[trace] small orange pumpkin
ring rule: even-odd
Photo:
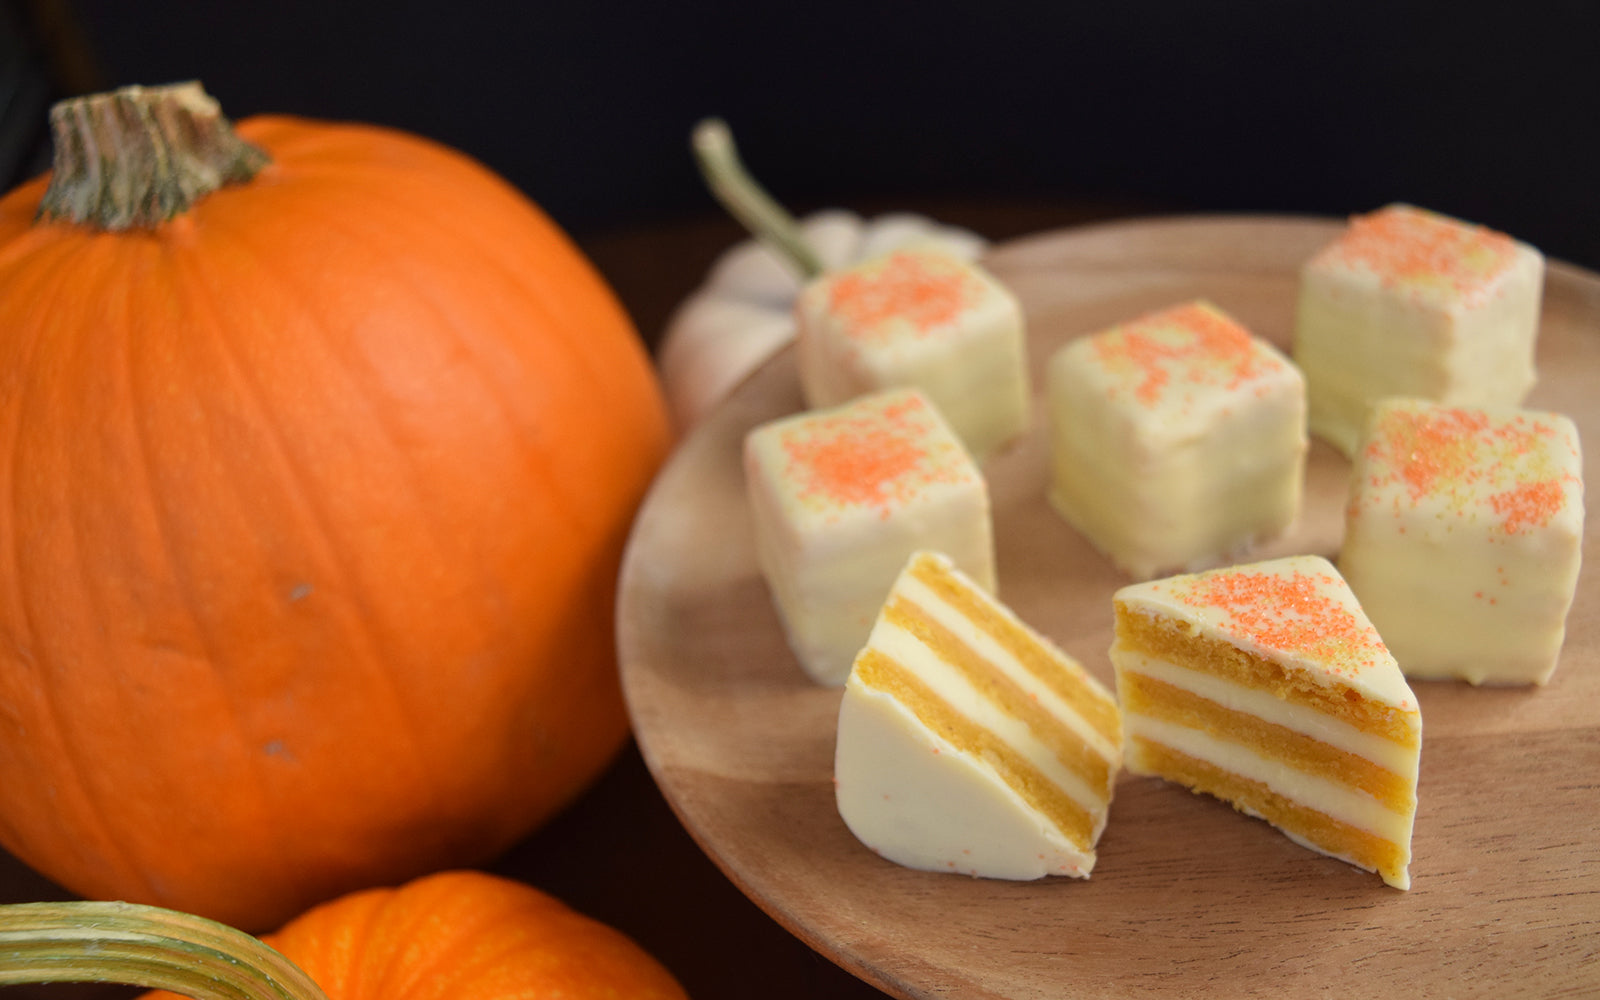
[[[542,212],[485,168],[437,144],[381,128],[265,116],[230,125],[196,85],[120,92],[57,108],[56,186],[37,222],[48,177],[24,185],[0,201],[0,553],[0,844],[74,893],[168,906],[258,931],[344,891],[492,857],[558,811],[598,774],[627,737],[613,648],[613,587],[629,522],[670,442],[665,405],[641,340],[593,266]]]
[[[140,1000],[178,1000],[179,995],[220,1000],[610,1000],[687,1000],[681,985],[663,965],[626,935],[523,883],[474,871],[439,872],[395,888],[366,889],[321,904],[259,941],[226,926],[167,909],[98,902],[30,903],[0,906],[0,984],[91,981],[158,987]]]
[[[558,997],[573,1000],[682,1000],[683,989],[662,965],[621,932],[569,908],[566,904],[528,885],[474,871],[452,871],[422,878],[395,889],[374,889],[348,895],[315,908],[263,939],[299,967],[333,1000],[495,1000],[502,998]],[[155,995],[146,1000],[176,1000]]]

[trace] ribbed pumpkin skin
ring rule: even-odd
[[[623,933],[526,884],[476,871],[442,871],[393,888],[366,889],[319,905],[263,939],[305,972],[333,1000],[664,1000],[688,1000],[683,988],[662,964]],[[152,990],[141,1000],[184,1000],[178,994]]]
[[[0,843],[74,893],[166,905],[258,931],[337,893],[490,858],[559,810],[597,775],[627,736],[613,649],[613,586],[629,521],[669,443],[664,404],[641,342],[594,269],[540,211],[484,169],[443,147],[386,130],[263,116],[237,129],[275,160],[251,183],[218,191],[155,232],[98,235],[66,224],[33,225],[43,179],[0,200]]]

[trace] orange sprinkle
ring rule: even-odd
[[[1474,512],[1492,513],[1500,528],[1512,535],[1546,525],[1567,503],[1565,485],[1575,479],[1573,472],[1561,470],[1552,446],[1559,438],[1552,424],[1522,413],[1501,420],[1482,410],[1422,404],[1387,407],[1365,452],[1374,503],[1385,485],[1398,484],[1414,509],[1425,500],[1444,504],[1448,512],[1461,519]],[[1396,515],[1402,514],[1401,495],[1393,496]]]
[[[1561,510],[1565,502],[1565,493],[1560,480],[1542,480],[1535,482],[1525,483],[1490,497],[1490,503],[1495,511],[1502,519],[1502,526],[1507,534],[1520,534],[1531,528],[1543,527]]]
[[[1352,218],[1345,233],[1320,257],[1373,271],[1387,287],[1411,286],[1444,289],[1466,297],[1475,304],[1487,297],[1490,284],[1511,266],[1516,256],[1516,243],[1507,235],[1432,212],[1405,206],[1392,206],[1373,213]]]
[[[917,334],[925,335],[932,330],[952,324],[983,290],[979,281],[967,271],[922,254],[901,251],[890,255],[878,265],[846,272],[835,278],[829,293],[829,309],[844,321],[847,333],[859,339],[886,336],[895,320],[903,321]]]
[[[1096,356],[1107,369],[1126,372],[1135,379],[1134,396],[1146,406],[1159,400],[1176,374],[1184,385],[1213,385],[1232,390],[1281,366],[1275,360],[1259,351],[1247,329],[1204,302],[1193,302],[1140,317],[1096,336],[1093,342]]]
[[[1395,409],[1390,411],[1369,449],[1371,456],[1385,460],[1406,484],[1413,502],[1433,493],[1443,484],[1461,483],[1472,479],[1477,458],[1475,439],[1489,426],[1488,416],[1480,412],[1462,409],[1441,409],[1433,410]]]
[[[854,408],[797,424],[782,440],[790,475],[803,499],[832,506],[876,507],[885,518],[893,505],[903,504],[930,483],[962,481],[964,473],[932,450],[939,446],[928,438],[933,425],[922,396],[911,395],[876,408]],[[951,454],[960,454],[953,442],[946,450]]]
[[[1215,572],[1198,577],[1192,590],[1178,597],[1189,606],[1222,609],[1241,633],[1264,648],[1307,656],[1324,664],[1335,673],[1354,674],[1386,655],[1386,648],[1374,627],[1361,625],[1354,613],[1321,589],[1335,580],[1327,575],[1309,576],[1296,571],[1290,576],[1244,570]]]

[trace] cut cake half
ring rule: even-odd
[[[897,579],[848,678],[840,708],[835,765],[837,803],[842,819],[859,840],[886,859],[911,868],[1008,879],[1033,879],[1048,875],[1087,877],[1094,865],[1121,759],[1119,714],[1110,690],[939,554],[922,550],[913,555]]]
[[[1297,556],[1130,585],[1115,594],[1115,638],[1111,653],[1124,723],[1125,763],[1131,774],[1154,775],[1223,799],[1245,814],[1262,818],[1306,847],[1380,874],[1391,887],[1408,888],[1421,740],[1421,717],[1416,699],[1394,659],[1333,564],[1317,556]]]

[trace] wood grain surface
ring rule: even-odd
[[[832,756],[839,692],[810,684],[787,648],[755,559],[738,453],[747,428],[801,408],[791,354],[785,351],[755,375],[679,448],[641,513],[624,567],[619,622],[624,684],[644,760],[675,814],[719,869],[758,906],[812,947],[883,991],[901,998],[1586,997],[1600,995],[1600,594],[1600,527],[1591,516],[1584,540],[1585,562],[1560,668],[1544,689],[1478,689],[1455,683],[1416,683],[1425,729],[1410,892],[1385,887],[1377,876],[1300,848],[1263,823],[1159,780],[1122,776],[1092,879],[1013,883],[907,870],[879,859],[851,837],[832,803]],[[1338,231],[1332,220],[1270,217],[1183,217],[1089,226],[1010,241],[992,251],[987,265],[1021,297],[1028,319],[1036,390],[1048,355],[1065,340],[1174,302],[1205,296],[1268,339],[1288,345],[1300,262]],[[1042,396],[1028,437],[986,465],[993,501],[1001,597],[1109,684],[1112,592],[1126,581],[1048,507]],[[1547,278],[1539,351],[1540,382],[1527,405],[1569,413],[1589,445],[1584,476],[1595,483],[1600,439],[1600,275],[1552,262]],[[1320,441],[1312,447],[1301,523],[1259,555],[1338,552],[1348,463]]]

